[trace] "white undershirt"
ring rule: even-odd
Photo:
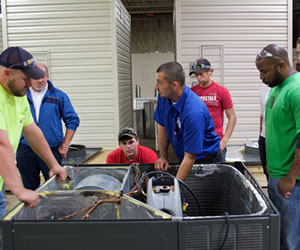
[[[260,115],[263,119],[262,121],[262,125],[261,136],[265,137],[265,107],[269,94],[271,88],[264,84],[261,88],[260,91]]]
[[[29,89],[30,90],[33,102],[36,115],[36,120],[38,123],[39,118],[39,115],[41,103],[44,96],[48,88],[48,83],[47,85],[44,89],[39,92],[35,91],[31,86]]]

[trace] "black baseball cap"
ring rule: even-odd
[[[194,73],[200,73],[204,71],[206,71],[206,70],[211,68],[211,64],[210,63],[207,59],[203,58],[202,58],[195,60],[191,65],[191,67],[189,75],[192,75]]]
[[[126,127],[127,128],[122,128],[119,133],[118,140],[120,141],[122,138],[123,137],[127,136],[126,137],[136,138],[137,136],[137,135],[136,131],[132,128]]]
[[[8,68],[19,70],[21,70],[24,74],[33,79],[40,79],[42,78],[47,74],[37,66],[37,61],[29,52],[22,48],[18,47],[8,47],[7,49],[3,51],[0,55],[0,65],[5,67]]]

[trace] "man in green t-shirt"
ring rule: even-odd
[[[3,183],[3,179],[7,186],[11,190],[18,200],[23,201],[29,207],[35,207],[39,201],[39,196],[37,192],[24,188],[15,163],[15,154],[19,143],[21,131],[33,149],[44,161],[48,166],[50,170],[50,176],[56,174],[59,181],[63,181],[67,176],[67,172],[63,167],[59,165],[52,153],[41,131],[33,120],[27,99],[25,95],[27,90],[31,84],[31,79],[39,79],[45,76],[45,72],[38,68],[36,61],[29,52],[19,47],[9,47],[0,54],[0,160],[0,189],[2,189]],[[6,205],[2,190],[0,193],[0,216],[2,217],[5,213],[5,209]]]
[[[291,66],[289,62],[287,51],[276,44],[271,44],[260,50],[256,58],[256,66],[260,73],[260,77],[264,83],[268,85],[271,89],[265,108],[266,155],[269,174],[268,185],[268,192],[271,199],[281,213],[281,249],[300,249],[300,239],[299,235],[300,229],[300,135],[300,73],[296,72]]]

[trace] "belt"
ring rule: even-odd
[[[209,155],[199,160],[200,161],[206,161],[210,160],[214,158],[220,153],[222,152],[220,150],[215,153],[216,154]]]

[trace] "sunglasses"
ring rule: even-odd
[[[257,58],[277,58],[281,59],[279,56],[275,55],[274,55],[270,52],[263,49],[259,49],[257,54]]]
[[[191,65],[191,71],[195,70],[196,69],[208,69],[211,67],[209,66],[204,64],[200,64],[194,63]]]

